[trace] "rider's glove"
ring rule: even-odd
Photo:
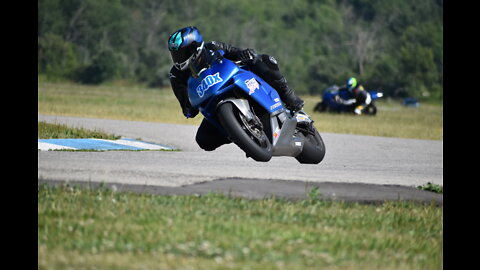
[[[183,112],[185,117],[188,119],[189,118],[194,118],[199,112],[199,110],[192,108],[186,108]]]
[[[248,48],[247,49],[240,51],[238,56],[239,60],[244,61],[250,60],[255,61],[256,55],[256,54],[255,50]]]

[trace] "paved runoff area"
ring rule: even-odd
[[[254,199],[274,196],[279,198],[294,199],[309,198],[310,190],[317,187],[320,199],[370,203],[382,203],[386,201],[411,201],[443,205],[443,195],[416,188],[429,183],[443,186],[443,141],[409,139],[343,134],[321,133],[327,149],[325,159],[319,164],[300,164],[296,159],[289,157],[274,157],[268,162],[258,162],[246,157],[244,152],[234,144],[227,144],[213,151],[204,151],[196,144],[195,137],[198,126],[134,121],[38,115],[38,120],[103,131],[121,136],[121,140],[76,139],[38,140],[39,149],[95,149],[104,151],[38,151],[38,183],[57,184],[67,184],[93,187],[100,185],[121,191],[133,191],[166,195],[207,194],[211,192]],[[96,146],[82,147],[83,143]],[[159,151],[132,151],[158,149]],[[141,138],[142,141],[124,138]],[[176,151],[160,151],[174,148]]]
[[[92,150],[97,151],[120,150],[132,150],[136,151],[141,150],[176,150],[168,146],[158,144],[150,143],[132,139],[124,138],[117,140],[93,139],[38,139],[38,150],[44,151],[55,150]]]

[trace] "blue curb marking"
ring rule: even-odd
[[[90,139],[45,139],[43,140],[37,140],[40,142],[44,142],[57,145],[75,148],[76,149],[81,149],[104,150],[117,150],[121,149],[130,150],[144,150],[141,148],[131,146],[121,145],[109,142]]]
[[[40,144],[44,143],[56,149],[60,149],[64,147],[68,149],[77,150],[162,150],[160,149],[169,150],[174,150],[171,147],[158,144],[144,142],[132,139],[124,138],[120,140],[111,140],[89,139],[38,139],[39,149],[46,150],[51,147],[40,146]],[[129,141],[136,146],[130,145]]]

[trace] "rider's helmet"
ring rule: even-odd
[[[349,92],[353,92],[351,91],[356,87],[357,87],[358,84],[356,78],[352,77],[351,77],[347,79],[346,84],[347,89]]]
[[[203,48],[204,43],[203,38],[201,34],[197,28],[189,26],[176,31],[172,34],[170,36],[168,40],[168,47],[173,61],[176,68],[180,70],[184,70],[188,68],[189,64],[200,54]]]

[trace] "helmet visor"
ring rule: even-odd
[[[354,78],[352,77],[348,79],[346,85],[347,83],[347,89],[350,91],[356,87],[357,85],[357,80]]]
[[[201,45],[201,46],[197,48],[197,50],[193,52],[189,50],[186,48],[181,48],[177,51],[171,51],[171,56],[175,67],[180,70],[185,70],[193,59],[196,57],[203,47],[203,41]]]
[[[193,54],[186,51],[188,50],[184,48],[182,48],[177,51],[173,51],[169,52],[171,53],[172,60],[174,64],[177,69],[183,70],[187,67],[184,67],[185,65],[188,66],[189,59],[193,56]]]

